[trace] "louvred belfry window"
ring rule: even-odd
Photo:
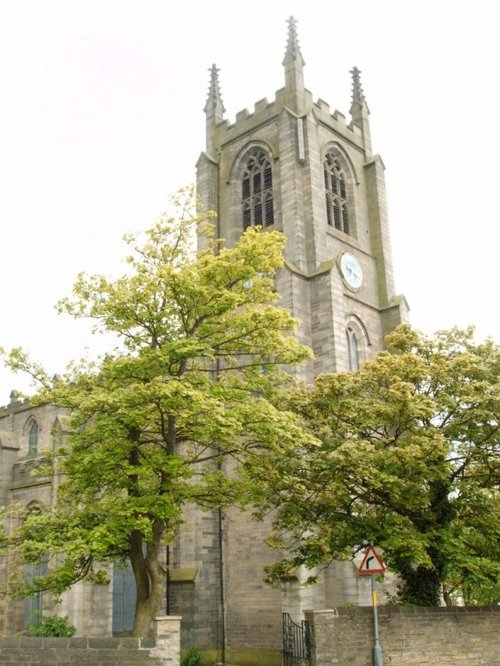
[[[242,180],[242,213],[244,230],[251,226],[271,226],[274,222],[274,217],[272,183],[272,169],[271,164],[265,152],[260,149],[255,149],[249,154]]]
[[[332,153],[328,153],[325,157],[324,162],[324,177],[326,194],[327,224],[349,235],[350,229],[349,204],[347,198],[346,180],[344,172],[338,159]]]

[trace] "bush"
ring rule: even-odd
[[[186,654],[182,657],[180,662],[180,666],[201,666],[201,661],[202,655],[200,651],[195,647],[191,647]]]
[[[76,627],[69,623],[68,617],[52,616],[44,616],[40,613],[37,613],[32,621],[27,625],[28,635],[36,637],[72,637],[76,632]]]

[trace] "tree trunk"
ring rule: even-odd
[[[398,597],[406,604],[418,606],[427,606],[431,607],[440,606],[442,585],[440,573],[434,569],[422,566],[413,567],[409,565],[400,567],[400,574],[402,578],[402,582]]]
[[[166,573],[159,563],[160,548],[163,542],[164,526],[157,522],[153,526],[153,540],[146,544],[146,554],[143,553],[143,539],[141,534],[137,532],[131,535],[131,562],[135,580],[137,592],[134,625],[132,634],[138,638],[152,634],[153,621],[160,609],[165,587]]]
[[[430,497],[429,512],[431,519],[427,518],[416,524],[417,529],[425,534],[432,529],[437,533],[426,550],[433,565],[429,567],[421,565],[414,566],[409,562],[403,562],[399,570],[403,582],[400,589],[399,597],[408,604],[419,606],[440,606],[446,569],[446,550],[443,546],[441,535],[453,517],[453,507],[449,498],[451,490],[449,480],[436,480],[429,484],[429,491]]]
[[[157,581],[153,581],[150,587],[150,593],[147,599],[137,600],[136,604],[134,624],[132,635],[136,637],[144,637],[152,634],[153,630],[153,620],[158,614],[163,593],[163,586]]]
[[[450,590],[443,588],[443,599],[447,607],[451,607],[454,606],[453,599]]]

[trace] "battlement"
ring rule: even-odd
[[[0,405],[0,417],[7,415],[12,412],[21,410],[24,408],[30,408],[30,403],[28,398],[21,397],[17,391],[12,391],[10,395],[10,403],[5,405]]]
[[[216,126],[217,142],[220,146],[228,143],[248,133],[252,132],[261,125],[271,122],[286,109],[290,113],[294,113],[286,106],[286,88],[281,88],[276,92],[274,101],[269,101],[266,97],[255,102],[253,112],[246,107],[236,113],[235,121],[232,123],[227,120],[220,121]],[[305,90],[305,111],[302,117],[313,112],[318,122],[326,125],[352,142],[362,147],[363,136],[361,128],[356,124],[347,122],[345,114],[337,110],[331,111],[330,105],[320,98],[314,103],[311,91]]]
[[[279,90],[276,97],[275,101],[269,102],[267,98],[262,98],[255,103],[253,113],[246,108],[239,111],[236,115],[235,122],[231,124],[229,121],[225,120],[216,126],[216,130],[219,146],[228,143],[240,136],[252,131],[257,127],[274,119],[282,111],[283,105],[278,98]]]
[[[314,111],[318,121],[330,127],[340,134],[362,147],[363,138],[362,129],[357,124],[351,123],[347,123],[345,115],[337,110],[331,111],[330,105],[320,97],[314,105]]]

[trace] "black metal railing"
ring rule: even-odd
[[[310,630],[309,623],[304,619],[299,626],[293,621],[288,613],[283,613],[282,617],[283,637],[283,666],[311,666],[310,649]]]

